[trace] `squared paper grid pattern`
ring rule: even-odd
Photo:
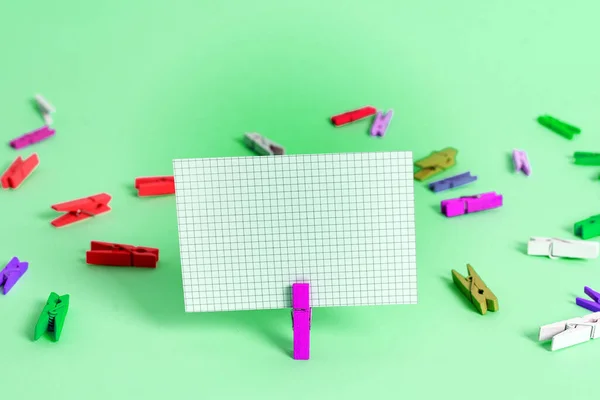
[[[173,160],[178,224],[185,305],[186,312],[201,312],[291,308],[291,284],[298,282],[309,282],[311,307],[405,304],[417,304],[417,282],[414,215],[413,162],[411,152],[377,152],[373,153],[358,153],[183,159]]]

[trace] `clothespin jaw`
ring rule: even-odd
[[[38,105],[38,107],[47,125],[51,125],[53,121],[51,115],[51,114],[55,112],[55,108],[42,96],[38,94],[36,96],[35,94],[35,99]]]
[[[574,234],[579,237],[583,239],[589,239],[595,237],[600,236],[600,214],[599,214],[578,222],[574,224]]]
[[[564,137],[570,140],[572,140],[574,136],[581,133],[581,129],[548,115],[544,115],[539,117],[538,117],[537,121],[543,126]]]
[[[28,262],[20,262],[18,257],[13,257],[5,267],[0,272],[0,286],[3,286],[3,294],[6,295],[12,288],[17,282],[25,273],[28,269]]]
[[[558,350],[588,341],[600,337],[600,311],[589,315],[542,326],[539,333],[539,341],[543,341],[552,340],[551,351]]]
[[[385,134],[393,115],[393,111],[391,108],[387,113],[377,112],[374,120],[372,124],[370,132],[372,136],[376,136],[383,137]]]
[[[585,286],[583,292],[593,300],[590,300],[578,297],[576,299],[576,303],[577,305],[593,312],[600,312],[600,294],[589,287]]]
[[[138,247],[130,245],[95,241],[91,241],[91,250],[86,252],[86,260],[87,264],[95,265],[114,266],[128,266],[146,268],[156,268],[159,257],[159,249],[147,247]]]
[[[257,133],[246,133],[244,138],[244,142],[247,147],[254,151],[259,155],[284,155],[285,149],[281,146]]]
[[[158,176],[156,177],[140,177],[135,179],[135,187],[138,191],[138,197],[151,196],[157,196],[175,194],[174,176]]]
[[[35,153],[24,160],[19,155],[0,178],[1,182],[2,188],[6,189],[10,188],[14,189],[18,188],[31,173],[36,169],[39,164],[39,156]]]
[[[513,162],[515,167],[515,171],[518,172],[522,171],[525,175],[529,176],[531,173],[531,168],[525,151],[515,149],[512,154],[513,158]]]
[[[445,148],[445,149],[431,153],[428,157],[422,159],[415,162],[415,166],[422,168],[414,174],[414,179],[421,181],[425,180],[455,165],[456,161],[457,150],[453,148]]]
[[[439,192],[458,187],[471,183],[477,180],[477,176],[471,176],[471,172],[465,172],[465,173],[450,177],[445,179],[430,183],[429,188],[434,192]]]
[[[45,332],[49,332],[52,338],[55,342],[59,340],[61,335],[69,305],[70,296],[68,294],[60,296],[56,293],[52,292],[49,297],[35,326],[34,340],[38,340]]]
[[[527,254],[535,256],[547,256],[552,259],[555,258],[569,258],[590,259],[594,259],[598,257],[600,249],[600,245],[598,242],[578,240],[570,240],[557,238],[535,237],[531,237],[528,243]]]
[[[66,214],[59,217],[52,221],[51,224],[56,227],[61,227],[110,211],[109,203],[112,198],[109,194],[101,193],[96,195],[88,197],[57,204],[51,206],[52,209],[59,212],[65,212]]]
[[[573,158],[574,156],[574,164],[578,165],[593,166],[600,166],[600,153],[582,152],[575,152]]]
[[[499,306],[497,297],[494,294],[481,279],[470,264],[467,264],[467,267],[469,275],[465,278],[453,268],[452,273],[453,281],[463,294],[475,307],[480,314],[484,315],[488,311],[495,312],[499,310]]]
[[[34,131],[12,140],[9,144],[15,149],[20,149],[39,142],[55,135],[55,130],[54,130],[47,126],[44,126]]]
[[[310,287],[308,283],[294,283],[292,286],[292,306],[293,342],[293,358],[297,360],[308,360],[310,356],[310,345],[311,311],[309,298]]]
[[[494,192],[489,192],[471,196],[465,196],[441,201],[440,206],[441,212],[448,218],[457,216],[467,214],[483,211],[500,207],[503,205],[503,196]]]
[[[341,114],[331,117],[331,121],[335,126],[339,126],[348,124],[354,122],[372,115],[376,114],[377,110],[371,106],[367,106],[351,111],[345,112]]]

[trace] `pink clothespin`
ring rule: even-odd
[[[52,136],[55,134],[55,130],[54,130],[47,126],[43,126],[43,127],[22,136],[13,140],[8,144],[15,149],[20,149],[39,142]]]
[[[387,113],[383,114],[380,110],[376,115],[371,127],[371,136],[378,136],[382,137],[385,133],[392,118],[393,114],[393,110],[390,109]]]
[[[515,149],[513,152],[513,161],[515,168],[516,172],[522,171],[525,175],[529,176],[531,172],[531,168],[525,151]]]
[[[497,208],[503,205],[503,196],[498,194],[495,192],[488,192],[482,194],[462,197],[441,201],[441,211],[446,217],[450,217]]]
[[[310,288],[308,283],[294,283],[292,286],[292,303],[293,341],[293,358],[296,360],[308,360],[310,352],[310,339],[311,317],[311,309],[309,299]]]

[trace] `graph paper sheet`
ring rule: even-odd
[[[398,304],[413,304],[417,303],[413,177],[412,152],[378,152],[331,154],[238,157],[230,158],[180,159],[173,160],[182,273],[186,312],[200,312],[291,308],[291,284],[298,282],[310,282],[311,306],[316,307]]]

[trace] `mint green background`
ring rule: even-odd
[[[1,192],[2,241],[0,259],[7,262],[14,254],[30,262],[30,270],[7,296],[0,296],[0,380],[3,398],[94,399],[369,399],[481,398],[490,399],[575,398],[594,395],[600,343],[591,342],[555,353],[536,341],[539,326],[588,313],[573,303],[586,284],[600,289],[600,260],[570,261],[528,257],[524,253],[529,236],[572,237],[572,223],[600,212],[598,168],[573,166],[569,158],[575,150],[600,151],[600,56],[598,50],[600,2],[594,1],[375,1],[365,2],[321,1],[286,2],[278,1],[46,1],[4,1],[0,7],[0,130],[5,142],[42,125],[29,99],[40,92],[56,106],[56,138],[18,152],[2,146],[0,156],[6,166],[19,154],[39,153],[41,165],[19,190]],[[439,178],[470,170],[480,179],[466,188],[436,196],[418,182],[415,189],[419,283],[419,305],[314,310],[311,361],[298,363],[289,357],[292,335],[289,310],[201,314],[184,314],[174,198],[139,199],[132,188],[136,176],[170,174],[172,158],[250,155],[239,141],[246,131],[256,131],[284,145],[288,153],[412,150],[416,159],[449,145],[459,149],[458,165]],[[86,266],[83,258],[90,239],[159,247],[162,257],[157,271]],[[91,221],[56,230],[49,223],[56,215],[49,205],[105,191],[113,196],[113,211]],[[500,312],[478,315],[450,282],[451,268],[465,273],[470,262],[499,298]],[[71,294],[71,306],[61,340],[32,342],[33,326],[50,291]],[[367,136],[368,121],[337,129],[326,122],[331,115],[368,104],[396,110],[389,131],[382,139]],[[440,199],[494,190],[506,196],[504,208],[447,220],[438,211]],[[535,124],[534,117],[547,112],[583,128],[583,133],[571,142]],[[513,174],[509,153],[514,147],[527,150],[534,171],[531,177]]]

